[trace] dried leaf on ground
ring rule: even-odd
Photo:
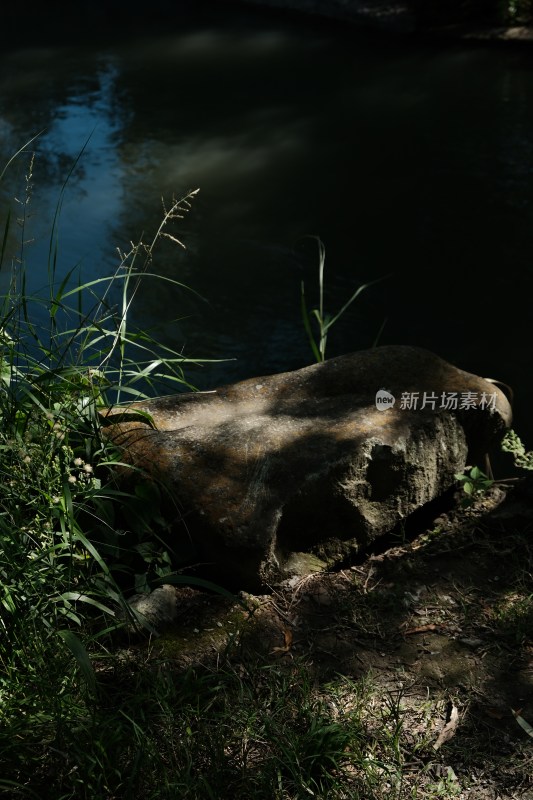
[[[531,737],[533,737],[533,727],[520,715],[519,711],[514,711],[512,708],[511,710],[517,722],[527,734]]]
[[[448,720],[441,731],[436,741],[433,746],[433,750],[438,750],[443,744],[455,735],[459,719],[458,709],[452,702],[448,717]]]

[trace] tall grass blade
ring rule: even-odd
[[[10,207],[7,213],[6,221],[4,226],[4,230],[0,252],[0,270],[3,264],[7,247],[7,241],[10,227],[11,223],[11,218],[12,212]]]
[[[80,639],[71,631],[67,629],[58,630],[58,634],[68,648],[75,659],[86,682],[89,689],[94,693],[96,689],[96,677],[92,663],[86,649]]]
[[[36,800],[42,800],[42,796],[36,793],[28,787],[14,781],[6,779],[0,779],[0,791],[3,795],[4,790],[10,793],[8,797],[16,797],[18,796],[36,798]]]
[[[325,246],[318,236],[310,236],[317,241],[318,248],[319,266],[318,272],[319,304],[318,309],[314,309],[309,313],[305,299],[305,290],[303,280],[301,284],[301,310],[304,328],[308,336],[315,360],[319,363],[325,361],[326,350],[328,333],[330,329],[343,315],[360,295],[364,291],[371,286],[389,277],[388,275],[366,283],[359,286],[337,313],[333,315],[324,313],[324,282],[325,260]],[[313,334],[311,322],[312,317],[316,320],[319,336],[317,343]]]
[[[313,354],[317,362],[319,362],[323,360],[319,349],[315,341],[311,325],[311,323],[307,307],[305,296],[305,288],[303,280],[301,283],[301,310],[304,327],[309,339]]]
[[[15,153],[7,162],[0,174],[0,183],[10,166],[18,157],[18,156],[24,152],[26,152],[26,148],[30,145],[44,133],[46,129],[42,129],[42,130],[29,139],[26,143],[19,148]]]

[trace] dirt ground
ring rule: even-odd
[[[424,770],[447,776],[441,796],[472,800],[533,800],[533,730],[527,731],[527,722],[533,724],[533,479],[496,486],[470,509],[455,505],[409,539],[389,543],[382,552],[372,554],[360,563],[334,573],[310,575],[260,597],[242,593],[238,601],[186,588],[179,589],[179,622],[155,643],[158,652],[174,659],[179,666],[230,658],[233,662],[257,656],[273,663],[295,659],[305,659],[319,687],[340,674],[354,681],[372,680],[372,705],[401,702],[405,770],[418,778]],[[421,741],[431,742],[429,763],[426,748],[419,748]]]

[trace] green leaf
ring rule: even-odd
[[[59,598],[67,601],[82,602],[86,604],[91,605],[112,616],[115,616],[115,612],[110,607],[87,595],[72,591],[68,591],[61,594]]]
[[[63,629],[58,631],[58,634],[64,642],[74,657],[87,684],[91,691],[96,691],[96,678],[93,666],[86,649],[80,639],[70,630]]]
[[[309,339],[313,354],[317,362],[321,362],[321,355],[314,338],[311,327],[310,319],[305,300],[305,290],[304,283],[302,280],[301,285],[301,310],[304,327]]]

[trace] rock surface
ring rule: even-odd
[[[175,588],[169,584],[165,584],[146,594],[137,594],[130,598],[128,602],[141,628],[148,632],[158,635],[177,619],[177,596]],[[137,632],[137,628],[130,624],[130,632]]]
[[[209,576],[220,582],[246,588],[268,585],[290,577],[295,553],[311,552],[331,565],[362,549],[452,486],[455,473],[480,460],[501,437],[511,422],[511,406],[497,386],[455,367],[422,348],[389,345],[336,358],[297,371],[247,380],[206,393],[192,393],[158,398],[129,406],[126,412],[145,411],[153,417],[154,428],[135,417],[128,421],[122,408],[116,422],[107,428],[110,437],[123,451],[123,459],[165,483],[182,511],[171,527],[175,550],[179,551],[182,543],[195,546],[193,559],[213,566]],[[112,423],[116,409],[110,409],[107,422]]]

